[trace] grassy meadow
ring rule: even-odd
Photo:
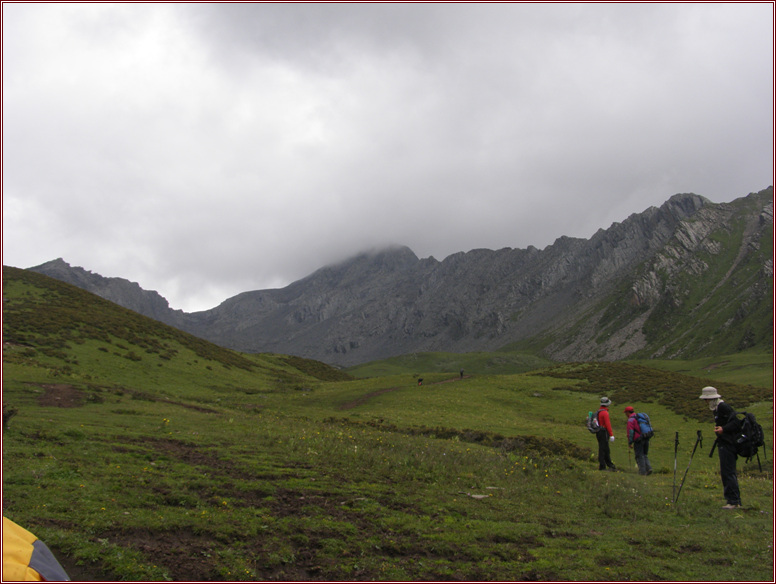
[[[649,368],[649,363],[530,364],[531,357],[468,355],[418,355],[409,363],[372,364],[343,373],[318,363],[281,355],[244,355],[220,350],[46,280],[28,280],[4,268],[3,407],[11,415],[3,429],[3,513],[45,540],[74,580],[161,581],[395,581],[404,580],[449,581],[773,581],[773,386],[752,382],[768,354],[725,357],[727,370],[688,363]],[[744,508],[725,512],[716,456],[708,458],[713,436],[710,414],[698,398],[702,386],[713,383],[734,407],[754,412],[766,430],[767,460],[738,463]],[[649,452],[655,474],[639,476],[625,439],[625,404],[649,412],[657,431]],[[588,411],[596,409],[601,394],[611,397],[616,439],[611,453],[619,472],[597,472],[595,439],[583,426]],[[479,366],[494,359],[514,359],[512,372]],[[698,429],[705,440],[691,459]]]

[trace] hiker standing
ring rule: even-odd
[[[736,454],[735,440],[739,427],[739,423],[732,407],[725,403],[715,387],[707,386],[702,389],[701,399],[706,401],[709,407],[714,413],[715,424],[714,431],[717,436],[715,443],[719,451],[720,471],[723,487],[723,494],[727,502],[722,509],[733,509],[741,506],[741,499],[736,470],[737,452]]]
[[[464,375],[464,369],[460,369],[460,379],[463,379]]]
[[[652,469],[648,458],[649,442],[650,438],[646,437],[641,434],[641,428],[635,411],[633,407],[627,406],[624,411],[627,417],[627,429],[628,447],[634,449],[635,458],[641,475],[651,475]]]
[[[598,459],[599,461],[599,470],[607,470],[616,471],[616,468],[611,459],[609,443],[615,440],[609,415],[608,407],[613,402],[607,397],[602,397],[600,401],[600,407],[597,413],[598,422],[601,429],[596,435],[598,441],[599,451]]]

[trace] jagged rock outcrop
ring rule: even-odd
[[[122,278],[111,277],[107,278],[79,267],[71,267],[62,257],[29,269],[79,287],[131,310],[173,326],[179,324],[178,316],[184,313],[171,309],[167,300],[155,291],[148,291],[141,288],[139,284]]]
[[[735,302],[759,314],[768,311],[767,288],[771,289],[770,310],[772,326],[772,257],[762,243],[773,239],[773,187],[727,204],[714,204],[696,194],[676,194],[658,209],[654,207],[600,230],[590,240],[562,237],[543,250],[527,249],[476,250],[454,254],[439,262],[435,258],[420,259],[406,246],[364,253],[342,263],[325,267],[283,289],[245,292],[212,309],[191,314],[171,310],[162,297],[125,280],[100,277],[57,260],[32,269],[82,287],[126,307],[226,347],[242,351],[288,353],[345,366],[411,352],[493,350],[511,343],[531,341],[550,357],[561,360],[617,359],[636,354],[676,355],[680,348],[660,331],[665,319],[696,318],[703,307],[686,307],[700,295],[713,310],[730,310]],[[727,330],[734,334],[752,324],[731,314]],[[729,287],[731,281],[752,281],[752,263],[758,266],[759,285]],[[727,304],[714,297],[718,290],[733,297]],[[750,330],[750,338],[766,334]],[[683,328],[677,335],[691,335]]]

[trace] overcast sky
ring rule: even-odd
[[[773,185],[773,3],[711,4],[3,4],[3,264],[25,268],[58,258],[108,277],[124,277],[166,297],[174,309],[203,310],[243,291],[282,287],[322,267],[378,245],[407,245],[421,258],[479,249],[545,247],[564,235],[583,238],[684,191],[724,203]]]

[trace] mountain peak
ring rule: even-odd
[[[52,270],[59,269],[72,269],[71,265],[64,260],[62,257],[55,259],[33,267],[27,269],[34,271]]]
[[[420,351],[464,352],[495,349],[524,341],[543,346],[545,356],[559,360],[619,360],[630,355],[683,357],[702,354],[713,341],[720,352],[772,342],[772,258],[766,241],[772,237],[773,193],[771,188],[720,206],[692,193],[676,194],[658,208],[652,207],[596,233],[589,239],[561,237],[545,249],[480,249],[452,254],[442,262],[431,259],[421,260],[407,246],[388,246],[364,251],[337,264],[326,266],[282,289],[242,293],[209,310],[188,314],[171,310],[160,296],[117,278],[105,278],[70,266],[60,258],[35,269],[84,288],[121,305],[221,345],[244,352],[270,352],[295,355],[344,366]],[[681,332],[676,323],[692,313],[693,330],[702,328],[707,334]],[[724,303],[705,301],[712,293],[725,296]],[[703,305],[684,306],[700,298],[704,299]]]

